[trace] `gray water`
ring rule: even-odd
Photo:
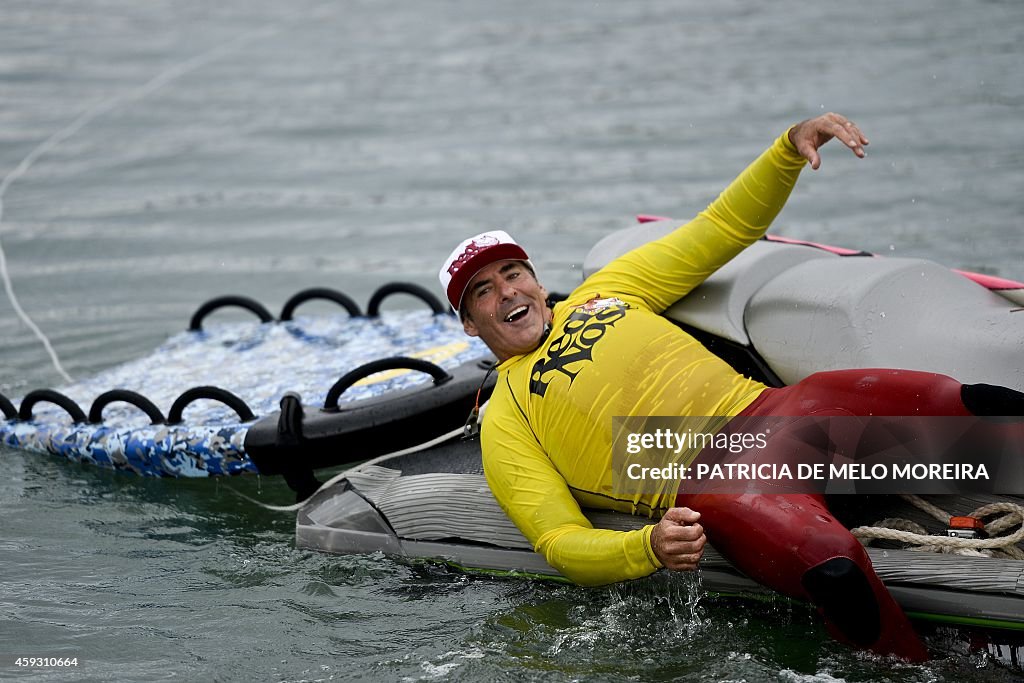
[[[436,268],[456,241],[487,228],[504,227],[528,247],[549,290],[573,287],[588,246],[641,213],[691,217],[790,123],[833,109],[851,116],[873,141],[863,162],[838,147],[826,149],[822,170],[805,174],[774,232],[1024,279],[1020,223],[1024,182],[1024,5],[1016,1],[850,2],[419,2],[4,0],[0,5],[0,177],[5,177],[0,235],[16,294],[76,378],[145,354],[183,326],[198,303],[223,292],[251,295],[275,310],[296,290],[317,285],[341,288],[362,302],[384,280],[411,280],[434,288]],[[927,666],[893,665],[832,644],[806,611],[788,605],[709,598],[691,575],[594,590],[524,581],[491,580],[374,557],[328,557],[293,549],[293,516],[262,509],[234,495],[232,487],[272,504],[290,499],[278,482],[145,480],[0,449],[0,654],[79,657],[78,673],[34,672],[39,680],[312,680],[1003,681],[1017,676],[985,654],[947,652]],[[39,341],[0,296],[0,392],[12,397],[62,382]],[[5,661],[0,678],[20,675]]]

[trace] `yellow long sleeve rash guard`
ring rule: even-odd
[[[553,309],[552,333],[535,351],[506,360],[499,367],[498,383],[483,420],[482,439],[484,469],[490,488],[504,511],[549,563],[577,584],[596,585],[646,576],[661,567],[651,548],[652,525],[630,532],[595,529],[581,511],[581,505],[659,517],[674,503],[675,489],[616,497],[612,487],[612,416],[736,416],[759,395],[765,385],[739,375],[690,336],[659,315],[751,243],[761,237],[785,203],[805,163],[786,133],[755,161],[703,212],[670,234],[623,255],[595,273]]]

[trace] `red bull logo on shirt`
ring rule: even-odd
[[[568,377],[570,384],[592,359],[592,350],[610,328],[623,318],[630,306],[620,299],[595,297],[577,308],[566,321],[560,334],[553,337],[547,348],[545,357],[534,364],[531,374],[530,392],[543,398],[553,378],[559,374]]]

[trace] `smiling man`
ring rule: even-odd
[[[462,319],[467,334],[483,339],[500,361],[535,350],[552,316],[552,310],[547,307],[547,291],[537,280],[526,255],[507,233],[497,231],[474,238],[485,243],[491,240],[513,251],[515,255],[513,259],[503,259],[485,266],[475,273],[463,296],[464,305],[459,308],[465,312]],[[507,289],[510,296],[503,295]]]
[[[838,114],[829,114],[794,125],[757,159],[704,212],[666,236],[613,260],[551,309],[526,252],[504,231],[485,232],[459,244],[440,270],[440,282],[469,335],[480,337],[500,360],[498,382],[485,415],[481,434],[485,475],[498,502],[539,554],[575,583],[594,585],[642,577],[659,569],[690,570],[698,565],[708,534],[717,549],[751,577],[783,593],[816,604],[834,634],[846,642],[919,661],[927,656],[904,614],[875,574],[862,547],[828,511],[820,496],[760,496],[690,495],[673,481],[656,490],[624,496],[613,487],[611,428],[613,416],[716,416],[803,415],[805,411],[838,410],[857,415],[901,415],[910,403],[924,415],[971,415],[961,397],[962,385],[949,377],[906,371],[874,371],[883,379],[867,383],[863,370],[820,373],[790,387],[775,390],[741,375],[660,314],[750,244],[761,237],[785,203],[804,165],[820,166],[819,148],[835,136],[859,158],[868,142],[857,126]],[[661,519],[639,530],[624,532],[592,528],[580,507],[609,509]]]

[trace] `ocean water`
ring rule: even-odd
[[[1018,133],[1024,112],[1024,4],[954,0],[937,5],[870,2],[472,2],[468,0],[295,2],[71,0],[4,0],[0,7],[0,239],[17,301],[51,342],[65,370],[78,379],[142,355],[182,328],[201,301],[226,292],[254,297],[275,311],[293,292],[316,285],[342,289],[363,303],[381,282],[399,279],[434,287],[436,268],[460,238],[501,226],[527,245],[549,290],[572,288],[589,245],[643,213],[691,217],[789,124],[826,111],[841,111],[860,124],[872,142],[863,161],[837,146],[826,148],[822,170],[806,172],[773,231],[781,234],[1023,279],[1024,146]],[[284,485],[270,480],[191,481],[139,479],[0,448],[0,655],[78,656],[77,671],[20,672],[4,661],[0,676],[52,680],[270,680],[1009,681],[1021,675],[989,653],[968,651],[942,632],[930,637],[939,659],[921,667],[882,661],[835,646],[806,611],[783,602],[753,603],[706,596],[696,576],[659,577],[603,590],[473,577],[434,566],[409,566],[384,557],[330,557],[294,549],[294,516],[261,509],[234,491],[274,504],[290,502]],[[0,392],[11,397],[63,382],[46,351],[7,296],[0,296]]]

